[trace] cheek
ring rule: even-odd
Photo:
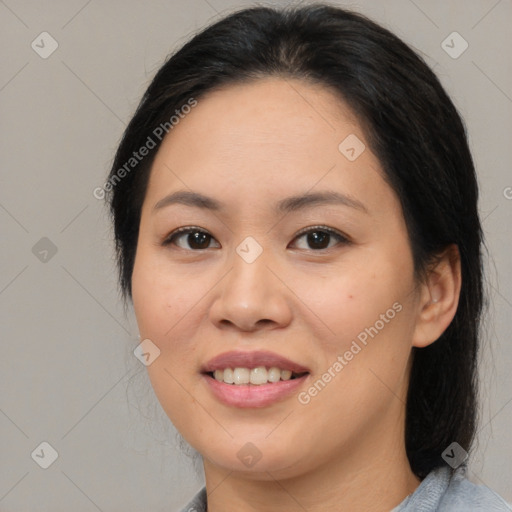
[[[204,288],[199,281],[180,269],[170,269],[165,259],[141,248],[136,259],[132,279],[132,290],[134,310],[141,336],[149,338],[158,345],[163,345],[165,340],[174,332],[178,330],[179,323],[191,312],[204,293]]]
[[[190,429],[188,418],[194,417],[194,414],[181,414],[185,410],[193,411],[194,405],[193,395],[184,391],[184,387],[189,388],[191,383],[186,381],[186,371],[190,370],[196,348],[193,336],[188,332],[194,309],[204,291],[192,277],[176,270],[170,271],[164,260],[142,246],[135,261],[132,279],[132,290],[133,304],[141,339],[150,339],[160,350],[160,354],[146,369],[156,396],[171,420],[177,428],[186,431]]]
[[[398,266],[391,256],[387,259],[381,251],[378,257],[374,256],[348,258],[343,264],[331,270],[328,274],[320,276],[314,273],[305,273],[293,280],[296,284],[294,290],[304,303],[304,311],[327,335],[318,337],[328,352],[345,350],[357,336],[363,342],[372,334],[390,332],[392,327],[402,329],[404,320],[409,321],[409,315],[404,314],[410,300],[410,290],[413,285],[412,265],[405,256]]]

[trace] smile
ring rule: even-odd
[[[284,357],[270,352],[262,351],[252,352],[230,352],[219,355],[208,362],[202,369],[202,374],[209,389],[215,398],[226,405],[242,408],[259,408],[268,406],[285,399],[300,389],[310,373],[307,368]]]
[[[268,369],[263,366],[253,368],[234,368],[218,369],[210,374],[216,380],[227,384],[238,385],[245,385],[249,384],[256,385],[263,385],[269,383],[275,383],[281,381],[287,381],[304,375],[291,372],[291,370],[281,369],[277,367],[272,367]]]

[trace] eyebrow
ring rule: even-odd
[[[275,208],[276,212],[286,213],[320,205],[333,204],[347,206],[368,213],[368,210],[364,204],[358,200],[348,195],[332,191],[325,191],[321,192],[309,193],[288,197],[278,202]],[[220,211],[224,210],[224,205],[220,202],[208,196],[195,192],[183,190],[171,194],[158,201],[153,208],[154,212],[171,205],[178,204],[214,211]]]

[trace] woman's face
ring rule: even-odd
[[[262,478],[295,476],[335,461],[361,465],[371,464],[391,438],[401,441],[384,449],[403,452],[403,426],[410,353],[414,340],[419,301],[407,231],[399,201],[385,180],[379,162],[370,150],[355,116],[328,90],[296,80],[268,79],[218,90],[205,97],[168,133],[156,155],[143,207],[132,282],[133,304],[142,339],[151,339],[161,353],[147,368],[157,397],[170,419],[189,443],[202,454],[209,465]],[[179,227],[192,229],[177,234]]]

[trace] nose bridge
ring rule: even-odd
[[[248,293],[261,293],[267,288],[263,285],[271,286],[268,282],[269,272],[267,266],[270,262],[268,256],[269,250],[264,251],[261,245],[256,246],[255,243],[250,240],[241,243],[236,249],[231,259],[232,269],[230,279],[230,288],[234,290],[239,287],[241,292],[246,288]]]
[[[222,282],[220,292],[211,308],[211,319],[218,325],[230,324],[244,330],[254,330],[259,325],[267,324],[282,325],[290,320],[290,310],[285,288],[270,269],[273,265],[271,251],[262,247],[253,237],[247,237],[236,248],[229,260],[230,271]]]

